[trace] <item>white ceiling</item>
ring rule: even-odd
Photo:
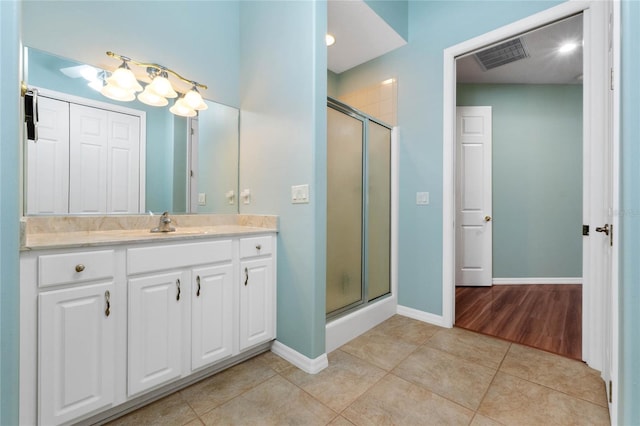
[[[489,70],[483,71],[473,53],[457,59],[457,82],[462,83],[541,84],[582,84],[582,49],[581,45],[583,38],[582,15],[580,14],[538,29],[520,36],[523,40],[530,57]],[[558,51],[559,46],[566,41],[572,41],[580,43],[580,47],[569,54],[562,55]]]
[[[406,44],[405,40],[399,35],[362,0],[329,0],[327,8],[328,16],[328,32],[336,38],[335,44],[328,47],[328,68],[338,74],[391,51]]]

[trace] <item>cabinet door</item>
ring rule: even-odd
[[[192,288],[192,370],[199,368],[232,355],[233,335],[233,282],[232,278],[233,272],[232,264],[227,264],[192,270],[192,275],[194,282]]]
[[[115,315],[123,310],[109,306],[114,294],[114,282],[103,283],[67,289],[44,292],[39,295],[39,326],[38,330],[39,352],[38,384],[39,388],[39,424],[60,424],[96,410],[109,406],[114,400],[115,352]]]
[[[274,304],[273,257],[267,257],[241,261],[240,308],[240,347],[241,351],[257,344],[272,340],[274,336]]]
[[[181,376],[181,348],[182,326],[181,322],[183,305],[188,294],[182,272],[169,272],[129,280],[128,323],[128,395],[130,396],[177,378]]]

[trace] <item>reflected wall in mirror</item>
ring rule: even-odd
[[[127,156],[128,165],[109,161],[114,169],[112,174],[106,164],[103,180],[110,182],[104,196],[109,202],[99,203],[102,195],[87,183],[87,178],[78,179],[76,172],[83,164],[86,174],[98,176],[97,167],[87,160],[79,161],[78,153],[73,151],[75,144],[69,143],[68,153],[57,154],[64,159],[57,162],[55,173],[68,175],[66,179],[60,179],[57,192],[45,187],[39,192],[59,205],[56,211],[41,210],[29,205],[35,197],[32,188],[36,172],[44,170],[41,166],[44,162],[50,166],[53,158],[51,154],[40,154],[39,164],[30,160],[31,140],[25,144],[24,159],[24,214],[57,214],[72,213],[94,213],[98,214],[144,212],[203,213],[232,214],[238,213],[237,195],[238,187],[238,175],[239,111],[235,108],[205,100],[209,108],[193,119],[173,115],[167,107],[152,107],[138,101],[122,102],[110,100],[91,87],[90,83],[97,80],[102,71],[81,63],[32,48],[25,48],[24,79],[27,86],[42,89],[49,99],[57,95],[99,110],[114,110],[115,114],[136,115],[143,117],[140,132],[140,156]],[[114,186],[114,182],[127,183],[129,187],[139,185],[139,201],[133,203],[131,199],[137,196],[127,191],[128,197],[119,197],[107,192]],[[68,134],[74,135],[73,118],[67,117]],[[41,116],[41,132],[49,118],[44,112]],[[77,180],[84,183],[84,190],[73,190]],[[118,199],[131,201],[126,203],[122,200],[116,208],[106,207],[118,204]],[[70,199],[65,200],[62,194],[73,194]],[[46,170],[44,176],[55,172]]]

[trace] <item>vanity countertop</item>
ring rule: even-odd
[[[21,251],[100,246],[119,244],[165,242],[184,240],[197,240],[205,238],[261,234],[267,232],[277,232],[277,216],[242,215],[207,215],[207,217],[200,215],[193,221],[187,216],[175,216],[175,232],[150,232],[151,227],[139,227],[140,217],[135,218],[137,227],[128,230],[125,216],[93,218],[82,217],[70,218],[71,217],[24,218],[21,224]]]

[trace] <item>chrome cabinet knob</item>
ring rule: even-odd
[[[81,272],[85,270],[85,265],[81,264],[77,264],[75,267],[75,271],[79,273],[80,272]]]

